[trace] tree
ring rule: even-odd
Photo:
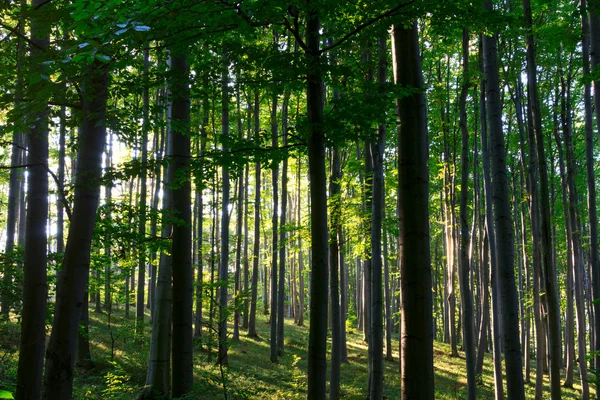
[[[31,126],[27,141],[28,163],[27,212],[24,261],[23,303],[17,384],[17,398],[23,399],[38,398],[41,389],[45,340],[46,300],[48,288],[46,267],[47,261],[47,241],[46,226],[48,215],[48,177],[47,172],[49,147],[48,142],[49,129],[48,124],[49,112],[47,104],[43,99],[33,108],[29,118]],[[31,53],[37,73],[44,73],[43,55],[49,46],[49,28],[43,17],[44,10],[37,9],[32,15],[31,26],[31,40],[33,45]],[[34,0],[31,5],[36,8],[43,5],[42,1]],[[31,88],[33,90],[42,90],[44,82]],[[8,307],[4,313],[8,315]]]
[[[502,312],[503,340],[503,346],[505,358],[508,397],[512,399],[524,399],[524,393],[521,352],[519,339],[517,294],[515,286],[514,269],[514,247],[508,193],[508,184],[506,168],[505,147],[502,126],[502,109],[500,99],[497,53],[497,40],[496,35],[491,36],[483,35],[484,73],[486,84],[486,95],[487,127],[489,131],[491,140],[491,159],[494,224],[496,242],[499,292],[501,297],[500,304]],[[484,10],[492,10],[492,1],[488,0],[484,3]]]
[[[468,78],[469,70],[468,65],[469,33],[467,29],[463,29],[462,41],[463,55],[463,81],[459,103],[460,115],[460,126],[462,135],[461,168],[460,219],[460,254],[459,265],[460,273],[459,277],[463,315],[463,334],[467,368],[468,398],[472,400],[476,399],[475,362],[475,345],[473,313],[473,297],[470,286],[469,236],[469,230],[467,210],[469,179],[469,137],[466,112],[466,101],[469,84]]]
[[[429,229],[429,209],[428,204],[429,190],[426,105],[422,78],[417,21],[404,29],[397,25],[393,26],[393,48],[396,86],[411,88],[403,97],[396,100],[399,127],[398,136],[398,195],[401,280],[401,381],[403,399],[434,399],[433,344],[430,244]]]
[[[60,399],[68,399],[72,398],[73,371],[82,305],[88,282],[91,245],[93,232],[99,200],[102,153],[106,139],[106,128],[105,123],[108,76],[107,67],[100,61],[95,61],[87,71],[82,106],[83,115],[79,135],[79,149],[77,155],[77,165],[71,222],[69,229],[62,270],[58,280],[55,311],[50,338],[45,354],[46,360],[42,396],[45,400]]]
[[[310,215],[312,271],[310,283],[310,316],[308,374],[308,397],[316,400],[325,399],[326,389],[326,353],[328,294],[328,249],[327,204],[325,164],[325,138],[323,124],[323,108],[322,65],[320,46],[320,15],[316,3],[307,0],[306,43],[307,85],[306,99],[309,128],[308,146],[311,216]]]
[[[172,397],[180,397],[191,390],[193,383],[193,350],[192,343],[193,337],[192,324],[193,274],[191,260],[191,186],[189,175],[190,141],[189,135],[190,123],[189,71],[185,48],[172,48],[170,57],[171,80],[169,84],[169,92],[171,96],[169,126],[169,160],[168,177],[171,193],[171,203],[175,219],[172,230],[172,319]]]

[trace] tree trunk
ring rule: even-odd
[[[491,296],[492,302],[492,313],[493,349],[494,377],[495,399],[499,400],[504,398],[504,393],[502,371],[501,339],[500,310],[497,276],[498,265],[497,265],[495,232],[493,227],[491,175],[490,170],[490,159],[489,152],[485,97],[486,91],[486,82],[482,79],[481,85],[480,102],[480,113],[482,124],[481,140],[482,150],[482,164],[484,185],[485,207],[485,230],[487,234],[487,239],[489,251]],[[482,46],[479,53],[483,53]]]
[[[287,188],[288,174],[288,159],[286,156],[283,160],[281,183],[281,215],[280,228],[279,269],[278,296],[277,337],[277,348],[279,357],[283,355],[284,347],[284,314],[285,292],[285,276],[286,254],[286,224],[288,192]],[[282,134],[283,140],[282,144],[284,148],[287,146],[287,131],[288,109],[290,94],[290,89],[286,89],[283,100],[281,118],[282,116]]]
[[[398,85],[411,87],[417,89],[410,95],[396,100],[399,126],[398,185],[400,262],[401,268],[401,375],[402,399],[434,399],[432,300],[431,290],[432,286],[431,271],[429,222],[429,179],[427,166],[428,150],[426,105],[423,84],[419,49],[417,21],[406,28],[393,27],[394,68],[397,74],[395,81]]]
[[[529,104],[531,108],[532,126],[534,130],[537,150],[537,166],[539,171],[540,185],[541,236],[542,242],[542,261],[545,278],[545,289],[548,307],[550,374],[551,399],[556,400],[561,399],[560,371],[561,367],[561,345],[560,312],[558,293],[558,286],[556,280],[556,269],[552,255],[552,243],[549,195],[549,184],[543,137],[540,102],[538,97],[536,53],[530,4],[530,0],[522,0],[527,31],[527,75]]]
[[[279,168],[278,161],[274,159],[272,167],[273,206],[272,225],[272,250],[271,277],[271,286],[270,296],[271,300],[270,331],[270,360],[275,364],[278,360],[277,336],[278,298],[277,294],[278,290],[278,241],[279,230],[278,225],[279,220],[278,216],[279,196],[278,182],[279,178]],[[278,145],[278,134],[277,113],[278,95],[274,92],[272,102],[271,122],[272,144],[273,149],[277,149]]]
[[[500,100],[499,77],[497,55],[497,40],[496,35],[492,36],[483,35],[484,61],[484,71],[486,83],[487,117],[491,141],[491,157],[493,204],[497,252],[498,284],[501,297],[500,301],[502,316],[503,338],[503,346],[505,358],[508,397],[515,400],[524,399],[524,390],[521,353],[519,338],[518,307],[518,297],[515,285],[514,268],[514,248],[508,191],[508,187],[505,148],[502,126],[502,106]],[[489,11],[492,7],[492,0],[485,0],[484,9]]]
[[[383,377],[384,373],[383,360],[383,291],[382,239],[383,219],[385,205],[384,196],[384,170],[383,166],[386,131],[385,123],[380,123],[377,130],[377,141],[370,144],[373,169],[371,224],[371,277],[370,330],[369,349],[372,359],[369,399],[383,399]],[[382,87],[386,82],[386,72],[387,68],[386,55],[386,39],[378,38],[378,82]]]
[[[327,218],[327,200],[325,162],[325,142],[323,122],[323,95],[320,44],[320,16],[316,5],[307,0],[306,42],[307,46],[307,112],[309,127],[308,149],[309,165],[310,191],[311,252],[310,307],[309,347],[308,354],[308,398],[316,400],[326,399],[326,376],[327,366],[326,353],[328,298],[328,241]]]
[[[466,105],[467,93],[469,84],[468,79],[468,60],[469,38],[468,30],[464,28],[462,45],[463,51],[463,84],[459,101],[460,117],[460,126],[462,134],[461,172],[460,217],[461,224],[460,239],[460,288],[463,318],[463,344],[466,356],[468,400],[476,400],[475,361],[475,342],[473,314],[473,297],[469,283],[470,264],[468,251],[469,247],[469,230],[467,210],[469,183],[469,136],[467,124]]]
[[[302,235],[298,234],[298,247],[299,251],[298,258],[298,268],[299,281],[298,283],[299,299],[298,314],[299,312],[298,321],[298,326],[304,326],[305,297],[304,268],[304,264],[302,242]],[[297,194],[298,202],[297,219],[301,225],[301,206],[302,202],[301,189],[301,164],[302,163],[298,162],[297,175]]]
[[[249,317],[248,336],[253,338],[258,336],[256,329],[256,314],[257,308],[258,286],[260,247],[260,226],[261,184],[261,168],[260,161],[255,161],[255,179],[254,224],[254,230],[253,267],[251,289],[250,314]],[[259,144],[260,121],[259,114],[259,99],[258,91],[255,91],[254,102],[254,118],[255,124],[254,126],[255,140]]]
[[[573,257],[572,264],[573,270],[568,272],[573,274],[576,313],[577,317],[578,349],[579,370],[582,389],[581,399],[585,400],[589,399],[589,387],[587,371],[586,326],[583,277],[584,263],[581,236],[581,227],[578,212],[578,193],[575,184],[575,177],[576,169],[572,137],[572,130],[570,96],[570,82],[572,73],[569,69],[566,85],[564,78],[561,77],[562,88],[561,95],[561,116],[567,164],[567,172],[566,176],[569,196],[569,218],[567,222],[570,226],[570,237]]]
[[[147,169],[148,153],[147,155],[148,131],[150,130],[149,111],[149,84],[148,80],[149,60],[149,46],[147,42],[144,49],[143,86],[143,113],[141,146],[141,157],[140,194],[139,205],[138,244],[137,248],[138,254],[138,281],[136,303],[136,335],[141,338],[144,333],[145,292],[146,270],[146,248],[145,244],[146,226],[147,188]]]
[[[329,396],[330,400],[336,400],[340,398],[341,339],[341,319],[339,293],[339,260],[340,245],[337,230],[341,223],[341,172],[340,149],[336,144],[331,150],[330,179],[329,187],[330,209],[330,223],[331,228],[329,246],[330,287],[331,321],[331,338],[332,342],[331,353],[331,372]]]
[[[28,170],[26,235],[25,240],[23,278],[23,306],[21,316],[21,329],[17,378],[17,399],[35,399],[39,397],[42,382],[43,360],[45,345],[45,328],[48,285],[47,280],[47,238],[46,227],[48,215],[48,177],[47,173],[49,132],[48,121],[49,110],[47,104],[42,104],[29,116],[31,126],[28,138],[28,149],[27,164],[33,164]],[[43,4],[43,0],[32,0],[33,12],[31,16],[31,40],[35,45],[31,50],[31,57],[37,73],[44,73],[44,65],[42,61],[49,44],[49,26],[44,20],[44,10],[37,10]],[[45,83],[44,80],[30,89],[34,91],[44,89]],[[4,313],[8,315],[8,307]]]
[[[228,274],[229,258],[229,221],[230,189],[229,166],[226,158],[222,167],[222,199],[221,208],[222,212],[221,223],[221,253],[219,267],[219,311],[218,338],[219,342],[218,349],[218,363],[222,366],[228,364],[227,319],[229,313],[227,309],[228,286],[229,280]],[[228,50],[223,45],[222,96],[222,134],[224,143],[222,150],[225,155],[229,152],[226,144],[229,133],[229,67],[230,63]]]
[[[593,290],[596,297],[598,294],[596,283],[596,274],[599,270],[600,266],[598,246],[598,226],[596,194],[594,166],[595,162],[593,152],[593,131],[591,91],[591,87],[589,83],[585,83],[584,90],[585,124],[586,142],[586,175],[587,175],[589,232],[590,240],[589,246],[590,250],[589,259],[589,267],[592,273],[594,286]],[[586,17],[582,18],[583,32],[583,69],[584,75],[588,75],[590,71],[589,60],[589,40],[588,33],[589,29]],[[600,320],[600,305],[596,301],[594,304],[594,318],[590,318],[590,325],[596,320],[594,333],[598,336],[600,331],[598,320]],[[592,340],[592,350],[597,351],[600,346],[597,339],[594,345]],[[594,366],[597,369],[600,365],[597,352]],[[585,0],[582,0],[582,8],[586,6]],[[598,387],[596,387],[597,396],[600,396]]]
[[[595,300],[600,297],[600,264],[598,261],[598,255],[597,246],[598,240],[596,237],[595,245],[592,246],[592,255],[596,255],[595,260],[592,256],[591,272],[594,301],[594,312],[595,318],[593,322],[594,342],[593,348],[596,350],[594,360],[594,364],[596,369],[600,368],[600,332],[600,302]],[[589,10],[588,10],[590,38],[590,45],[591,71],[595,70],[600,63],[600,20],[597,15],[600,9],[600,1],[596,0],[589,0],[588,4]],[[597,124],[599,127],[600,115],[600,79],[594,79],[593,82],[594,105]],[[597,381],[596,386],[596,397],[600,400],[600,385]],[[600,138],[600,129],[598,129],[598,134]],[[592,229],[589,234],[593,234]],[[592,214],[590,214],[590,219],[592,218]]]
[[[95,61],[87,71],[87,77],[83,89],[83,118],[80,133],[75,182],[74,204],[62,269],[57,284],[57,293],[53,326],[46,353],[46,363],[42,397],[46,400],[59,399],[63,400],[72,398],[73,373],[79,324],[89,271],[91,244],[99,200],[102,153],[106,139],[105,119],[107,92],[107,68]]]
[[[171,289],[172,267],[172,245],[167,250],[160,253],[160,263],[156,291],[155,302],[153,306],[152,327],[149,362],[145,389],[139,399],[162,399],[169,395],[170,387],[170,348],[172,313],[172,293]],[[171,209],[171,192],[168,185],[164,185],[163,212],[164,217],[168,217],[167,211]],[[168,237],[172,229],[172,222],[163,222],[162,237]],[[168,148],[168,153],[172,152]]]
[[[192,323],[193,275],[191,259],[191,184],[189,178],[190,140],[189,134],[190,120],[189,71],[185,50],[172,50],[170,58],[170,66],[172,77],[169,87],[171,97],[169,127],[170,128],[168,180],[172,185],[175,181],[181,183],[171,188],[172,209],[181,223],[173,224],[172,235],[172,350],[172,397],[181,397],[192,389],[193,381],[193,351],[192,342],[193,338]]]
[[[203,246],[204,242],[204,207],[203,190],[205,187],[205,178],[202,171],[200,174],[200,189],[197,188],[200,192],[199,200],[197,205],[198,209],[198,225],[197,229],[198,243],[198,263],[196,281],[195,315],[194,332],[194,337],[202,337],[203,311],[203,285],[204,263],[204,250]],[[209,104],[208,97],[204,97],[202,106],[203,114],[200,143],[200,152],[199,156],[202,158],[206,150],[207,130],[206,128],[209,123]],[[204,79],[205,86],[208,86],[208,76],[206,75]]]

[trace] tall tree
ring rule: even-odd
[[[309,128],[308,147],[310,190],[310,198],[311,258],[310,301],[310,314],[308,368],[308,397],[317,400],[325,399],[326,391],[326,374],[327,368],[326,351],[328,302],[328,241],[327,218],[327,202],[325,160],[324,112],[323,108],[322,59],[320,47],[321,27],[318,4],[311,0],[307,0],[306,43],[307,81],[307,90],[306,97]]]
[[[219,269],[219,310],[218,341],[219,339],[218,361],[220,365],[227,365],[228,361],[227,352],[228,352],[227,335],[227,319],[228,313],[227,306],[229,253],[229,227],[230,217],[229,213],[230,195],[230,184],[228,158],[226,157],[222,166],[222,207],[221,230],[221,251]],[[221,80],[222,88],[222,123],[223,151],[225,155],[229,151],[226,143],[229,133],[229,54],[229,50],[223,44],[223,60]]]
[[[82,120],[79,132],[79,148],[77,157],[72,216],[62,268],[57,284],[55,311],[50,338],[46,352],[46,362],[43,386],[43,398],[47,400],[58,399],[68,399],[72,398],[73,371],[83,298],[87,288],[89,274],[91,243],[99,200],[102,153],[106,139],[106,130],[105,121],[108,79],[107,68],[100,61],[96,61],[88,68],[83,88]]]
[[[514,251],[513,234],[511,221],[506,162],[505,147],[502,125],[502,106],[500,100],[499,78],[497,54],[497,34],[491,36],[483,35],[484,74],[486,83],[486,95],[487,127],[489,131],[491,140],[491,159],[494,224],[496,239],[496,250],[498,277],[503,335],[503,346],[505,358],[508,397],[515,400],[524,399],[524,390],[521,353],[519,337],[518,311],[517,296],[514,273]],[[492,11],[492,0],[486,0],[484,4],[484,10]]]
[[[546,160],[542,127],[541,112],[537,82],[537,72],[536,45],[533,34],[533,27],[530,0],[522,0],[525,18],[525,23],[527,31],[526,39],[527,43],[527,76],[529,107],[531,108],[532,126],[534,131],[537,151],[537,167],[539,172],[540,186],[541,233],[542,243],[542,261],[545,279],[544,285],[547,298],[548,314],[550,372],[550,383],[552,400],[557,400],[561,398],[560,372],[561,366],[561,342],[560,313],[556,275],[556,270],[552,253],[551,219],[550,212],[548,170]]]
[[[402,399],[434,399],[432,300],[432,290],[428,201],[429,197],[428,147],[426,106],[420,56],[417,21],[406,27],[393,25],[393,47],[395,84],[416,89],[405,96],[396,100],[399,127],[398,138],[398,193],[401,290],[401,375]]]
[[[463,319],[463,338],[466,357],[468,396],[470,400],[476,400],[475,353],[475,338],[473,314],[473,296],[470,286],[469,227],[468,223],[467,206],[469,191],[469,134],[467,124],[466,103],[469,85],[469,33],[468,29],[463,29],[462,37],[463,67],[463,82],[459,101],[460,123],[462,138],[461,165],[460,220],[460,257],[459,261],[460,272],[459,277]]]
[[[372,363],[369,399],[383,399],[383,380],[384,376],[383,359],[383,291],[382,236],[384,209],[385,204],[384,183],[384,153],[386,134],[386,123],[379,123],[377,130],[377,140],[371,144],[371,153],[373,167],[372,202],[371,214],[372,218],[371,229],[371,269],[372,273],[371,280],[370,329],[369,348],[372,353]],[[377,39],[378,53],[377,81],[382,89],[387,80],[387,67],[386,44],[385,38],[381,37]],[[381,88],[381,95],[386,97]]]
[[[255,192],[254,211],[254,233],[253,266],[251,288],[251,294],[250,309],[248,331],[248,336],[253,337],[257,337],[256,322],[257,301],[258,293],[259,258],[260,254],[260,215],[261,193],[261,165],[259,159],[255,163],[255,181],[254,188]],[[259,107],[259,93],[255,90],[254,101],[254,136],[257,144],[259,140],[260,124]]]
[[[270,298],[271,304],[270,327],[270,360],[274,363],[278,361],[277,334],[277,325],[278,311],[277,304],[279,299],[277,294],[278,290],[278,258],[279,254],[278,249],[279,244],[278,240],[279,234],[278,228],[279,218],[279,190],[278,186],[279,176],[279,169],[278,160],[274,159],[272,167],[273,208],[272,221],[272,251]],[[272,100],[271,123],[272,145],[273,149],[278,149],[278,125],[277,118],[278,96],[275,91]]]
[[[41,389],[45,341],[46,300],[48,290],[47,281],[47,237],[46,228],[48,213],[48,149],[49,133],[48,120],[49,108],[43,99],[32,107],[32,113],[28,116],[31,126],[27,141],[28,161],[27,214],[25,240],[23,281],[23,304],[17,378],[17,399],[38,399]],[[45,4],[40,0],[32,0],[34,10],[31,19],[31,41],[33,45],[31,51],[32,64],[39,75],[44,73],[44,53],[48,48],[50,39],[48,21],[44,18],[45,10],[40,8]],[[31,88],[32,91],[43,90],[44,80]]]
[[[170,105],[168,157],[170,161],[168,169],[168,180],[171,192],[171,204],[177,223],[173,223],[171,248],[172,274],[172,397],[180,397],[189,392],[193,384],[193,350],[192,343],[193,337],[192,324],[193,274],[191,258],[191,187],[189,176],[190,140],[189,134],[190,121],[189,68],[185,48],[172,47],[170,51],[170,63],[171,79],[169,83]]]
[[[147,188],[147,181],[148,141],[148,131],[150,130],[149,111],[150,103],[148,74],[149,72],[149,49],[147,43],[144,49],[144,58],[143,77],[144,81],[143,96],[143,113],[141,139],[141,163],[142,165],[140,179],[140,196],[138,205],[140,209],[138,228],[138,280],[136,304],[136,333],[142,336],[144,328],[144,315],[145,307],[144,303],[145,293],[146,271],[146,248],[145,244],[146,226]]]

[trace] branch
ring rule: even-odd
[[[289,21],[286,17],[283,17],[283,24],[286,28],[287,30],[291,32],[294,37],[301,48],[306,52],[307,50],[307,46],[300,36],[298,27],[297,20],[294,21],[294,25],[293,29]]]
[[[413,4],[414,0],[410,0],[409,2],[401,4],[361,24],[346,34],[340,39],[336,42],[320,50],[319,53],[320,54],[327,52],[337,47],[361,31],[369,27],[379,21],[383,19],[394,15],[401,9],[408,6]]]
[[[42,46],[39,45],[33,41],[21,32],[18,29],[19,25],[18,24],[16,28],[8,25],[7,25],[1,21],[0,22],[0,26],[24,40],[32,46],[40,50],[45,52],[47,49]]]
[[[44,163],[38,156],[32,153],[26,148],[22,146],[12,142],[8,141],[2,141],[0,144],[3,145],[11,145],[16,147],[28,153],[32,156],[36,158],[41,162],[37,163],[32,163],[14,166],[0,166],[0,169],[4,169],[23,168],[30,167],[41,166],[50,174],[54,181],[57,187],[61,202],[62,202],[69,221],[71,221],[71,210],[69,205],[66,199],[64,191],[64,185],[59,180],[55,173],[49,168],[48,164]]]

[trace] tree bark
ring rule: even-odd
[[[469,251],[469,230],[467,210],[467,206],[469,191],[469,136],[467,124],[466,101],[469,84],[468,79],[468,62],[469,34],[468,30],[464,28],[462,45],[463,51],[463,83],[459,102],[460,116],[460,127],[462,135],[461,170],[460,223],[460,288],[463,318],[463,341],[466,357],[468,399],[476,400],[475,361],[475,340],[473,314],[473,295],[471,291],[469,279],[470,270]]]
[[[261,194],[261,168],[260,161],[255,161],[255,179],[254,224],[254,236],[253,259],[253,267],[251,287],[251,295],[248,334],[251,337],[257,337],[256,324],[256,319],[258,288],[259,262],[260,252],[260,216]],[[259,143],[260,122],[259,113],[259,96],[257,90],[254,97],[254,127],[255,141]]]
[[[27,118],[31,125],[28,137],[28,150],[27,163],[33,165],[28,168],[27,209],[24,256],[23,281],[23,306],[21,316],[21,331],[19,347],[19,358],[17,376],[17,399],[37,399],[41,390],[45,341],[46,306],[48,289],[47,276],[47,238],[46,227],[48,215],[48,174],[47,176],[49,131],[48,122],[49,106],[42,101]],[[49,46],[49,26],[44,20],[45,11],[37,9],[44,3],[40,0],[32,0],[33,11],[31,18],[31,40],[36,46],[31,48],[31,57],[36,73],[45,73],[42,58],[46,56],[44,52]],[[30,88],[34,91],[44,89],[44,80]],[[8,307],[4,313],[8,315]]]
[[[497,55],[497,40],[496,35],[492,36],[483,35],[484,61],[484,74],[486,82],[487,118],[491,141],[491,157],[493,204],[497,253],[498,283],[501,299],[500,303],[502,312],[503,346],[507,375],[507,392],[509,398],[516,400],[524,399],[524,390],[521,353],[519,338],[518,309],[518,299],[515,285],[514,268],[514,246],[508,194],[508,187],[505,148],[502,126],[502,106],[500,100],[499,77]],[[488,11],[492,9],[492,0],[485,0],[484,9]]]
[[[316,400],[325,399],[327,368],[326,352],[328,300],[328,240],[327,217],[327,199],[325,165],[325,142],[323,120],[323,97],[321,56],[320,51],[320,15],[317,7],[311,0],[307,0],[306,44],[307,69],[307,112],[309,127],[308,149],[309,165],[310,191],[311,255],[310,304],[310,315],[308,365],[308,398]]]
[[[221,251],[219,267],[219,310],[218,339],[219,343],[218,348],[218,363],[223,366],[228,364],[227,321],[229,312],[227,308],[227,303],[229,279],[228,275],[229,257],[229,228],[230,216],[229,214],[230,194],[229,161],[226,156],[222,167],[222,198],[221,209],[222,213],[221,222]],[[222,126],[223,146],[222,150],[225,155],[229,152],[226,142],[229,135],[229,90],[228,86],[229,82],[229,54],[224,44],[223,52],[222,89]]]
[[[529,104],[531,108],[532,126],[534,130],[537,152],[537,167],[539,171],[540,185],[541,236],[542,242],[542,262],[545,278],[544,285],[547,299],[548,313],[550,376],[551,399],[556,400],[561,399],[560,371],[561,367],[561,344],[560,311],[558,295],[558,286],[556,280],[556,269],[552,255],[552,243],[549,192],[549,184],[542,130],[541,111],[537,83],[537,72],[536,51],[534,39],[530,0],[522,0],[527,31],[527,75]]]
[[[397,75],[396,84],[417,89],[410,95],[396,100],[399,126],[398,141],[399,152],[398,165],[398,186],[401,281],[401,375],[402,399],[434,399],[432,300],[432,293],[429,223],[429,180],[427,164],[428,150],[426,107],[422,76],[418,37],[417,21],[406,28],[393,26],[394,65]]]
[[[270,326],[270,360],[275,364],[278,360],[277,336],[278,300],[277,291],[278,293],[278,248],[279,244],[278,241],[279,229],[278,225],[279,219],[278,215],[279,199],[279,190],[278,186],[279,174],[279,169],[278,160],[273,160],[272,171],[273,203],[272,228],[272,252],[270,298],[271,299]],[[278,145],[278,134],[277,113],[278,95],[274,92],[272,101],[271,122],[272,144],[273,149],[277,149]]]
[[[99,200],[102,153],[106,139],[105,119],[107,92],[107,69],[96,60],[87,71],[87,77],[83,89],[85,95],[83,99],[83,118],[80,133],[72,216],[62,269],[57,285],[57,294],[52,331],[46,352],[46,363],[42,395],[45,400],[59,399],[63,400],[72,398],[73,373],[79,324],[89,271],[91,244]]]
[[[340,245],[337,234],[337,230],[341,223],[341,172],[340,149],[335,144],[331,151],[330,178],[329,187],[330,209],[330,231],[329,248],[330,286],[329,290],[330,294],[331,314],[331,338],[332,342],[331,353],[331,368],[329,398],[331,400],[336,400],[340,398],[341,339],[341,319],[339,293],[339,260]]]
[[[172,340],[172,397],[180,397],[189,392],[193,384],[192,308],[193,302],[193,274],[191,258],[191,184],[189,178],[190,140],[189,133],[190,125],[189,69],[184,49],[172,49],[170,57],[170,66],[172,75],[169,89],[171,96],[169,127],[170,133],[168,180],[171,190],[172,209],[180,223],[173,224],[172,233]]]
[[[148,80],[149,66],[149,46],[147,42],[144,49],[143,86],[143,115],[141,144],[140,142],[141,152],[140,196],[138,206],[139,206],[138,243],[137,247],[138,255],[138,272],[136,306],[136,335],[141,338],[144,333],[145,291],[146,271],[146,248],[145,244],[146,226],[147,188],[147,169],[148,153],[147,149],[148,145],[148,131],[150,130],[149,111],[149,84]]]

